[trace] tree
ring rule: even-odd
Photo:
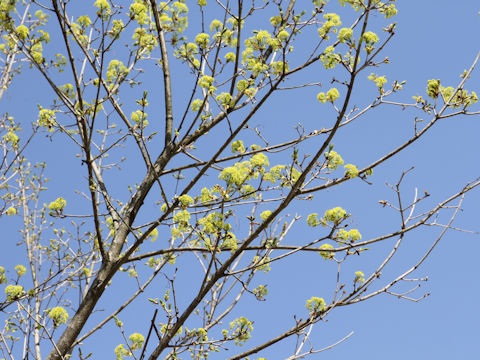
[[[385,211],[395,211],[400,219],[393,230],[367,238],[361,234],[348,210],[338,206],[343,200],[317,201],[327,190],[355,182],[363,188],[386,181],[375,177],[374,170],[420,140],[442,119],[479,113],[472,109],[479,98],[465,87],[479,58],[449,87],[436,78],[428,81],[425,95],[416,94],[410,102],[401,97],[404,81],[389,81],[379,71],[390,61],[380,56],[397,31],[390,19],[396,15],[395,0],[353,0],[300,2],[291,1],[172,1],[136,0],[131,2],[98,0],[81,9],[69,1],[28,2],[1,1],[3,67],[0,100],[16,74],[40,77],[49,90],[50,101],[39,105],[35,120],[18,121],[6,113],[3,119],[2,214],[14,228],[20,226],[25,262],[12,269],[0,268],[5,295],[0,307],[7,321],[0,338],[4,358],[66,359],[95,357],[94,347],[86,346],[91,339],[118,336],[117,347],[108,350],[118,358],[215,358],[242,359],[259,355],[282,341],[297,337],[296,349],[285,357],[295,359],[324,350],[307,344],[312,327],[340,307],[353,305],[384,293],[415,301],[410,293],[396,290],[424,261],[454,222],[465,195],[480,184],[478,178],[432,205],[429,192],[416,192],[413,200],[406,200],[401,188],[409,170],[399,170],[399,179],[391,188],[394,198],[379,201]],[[291,257],[314,253],[323,266],[336,268],[331,289],[305,300],[305,308],[288,310],[296,319],[261,341],[250,340],[254,324],[247,311],[236,310],[245,300],[267,300],[269,268]],[[410,136],[379,156],[361,153],[348,164],[334,145],[344,130],[378,107],[400,108],[416,116]],[[80,154],[61,170],[75,173],[78,181],[62,190],[46,188],[49,163],[29,164],[27,152],[37,150],[33,140],[58,143],[58,152]],[[387,280],[380,277],[406,237],[419,228],[439,229],[430,248],[404,272]],[[296,94],[311,96],[316,121],[281,118],[275,120],[276,133],[265,134],[255,123],[272,121],[263,110],[276,96],[283,100],[286,92],[293,104]],[[363,259],[376,245],[394,239],[388,255],[377,259],[373,271],[348,271],[348,263]],[[124,309],[146,308],[132,331],[121,321]],[[316,211],[294,214],[314,204]],[[371,93],[368,103],[357,88]],[[159,278],[168,284],[159,295]],[[311,230],[295,237],[306,226]],[[355,97],[365,104],[357,108]],[[413,290],[423,279],[417,278]]]

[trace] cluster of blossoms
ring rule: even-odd
[[[306,307],[310,314],[314,314],[318,312],[320,312],[324,310],[326,306],[326,304],[323,298],[315,297],[313,297],[306,301]]]
[[[259,285],[258,287],[253,290],[254,295],[256,296],[257,300],[263,300],[266,296],[268,293],[268,289],[263,285]]]
[[[8,281],[5,274],[5,270],[4,267],[0,266],[0,284],[6,284]]]
[[[26,274],[27,272],[27,270],[25,266],[21,265],[16,265],[15,268],[14,268],[17,273],[18,276],[20,277]]]
[[[123,360],[125,356],[126,357],[130,357],[134,355],[133,354],[131,350],[133,350],[133,351],[142,349],[145,339],[143,335],[139,333],[134,333],[129,336],[130,343],[128,348],[126,348],[124,344],[120,344],[116,346],[114,351],[117,360]],[[117,323],[121,323],[121,322],[116,319]]]
[[[18,148],[19,139],[18,135],[16,135],[14,131],[10,130],[4,136],[3,134],[3,139],[5,142],[10,144],[14,149]]]
[[[347,42],[351,40],[353,36],[353,30],[349,28],[341,28],[338,33],[338,35],[337,37],[340,42],[343,43]]]
[[[238,345],[245,343],[251,336],[251,331],[253,331],[253,327],[252,322],[247,319],[247,318],[242,316],[236,319],[230,323],[231,337],[235,339],[235,343]],[[225,337],[225,332],[224,335]]]
[[[200,61],[194,57],[198,54],[198,46],[196,43],[190,42],[189,43],[183,44],[177,49],[175,50],[174,55],[176,57],[180,59],[182,59],[186,61],[194,67],[197,68],[201,67],[200,66]]]
[[[337,226],[344,220],[348,218],[349,216],[343,208],[339,207],[335,207],[326,211],[322,219],[318,219],[318,214],[316,213],[309,214],[307,218],[307,222],[308,226],[315,227],[320,226],[318,225],[326,226],[328,222],[330,222]]]
[[[270,69],[273,74],[281,74],[288,69],[288,65],[282,62],[275,62],[273,67],[268,65],[263,58],[263,52],[269,48],[274,50],[279,50],[286,44],[286,40],[289,38],[290,34],[285,30],[280,31],[277,36],[273,36],[267,30],[260,30],[253,36],[245,40],[245,49],[242,53],[242,62],[245,66],[247,70],[251,71],[255,77],[262,73],[267,74]]]
[[[317,96],[317,100],[322,103],[326,103],[327,101],[332,103],[337,100],[340,96],[340,95],[339,91],[335,88],[331,88],[333,89],[328,90],[326,94],[324,92],[320,92]]]
[[[331,251],[327,251],[333,249],[333,246],[330,244],[324,244],[320,246],[321,251],[320,249],[319,253],[325,260],[329,260],[333,259],[334,256],[334,252]]]
[[[469,94],[467,90],[461,89],[454,93],[455,89],[452,87],[443,87],[440,83],[440,79],[432,79],[427,81],[427,95],[433,99],[437,99],[441,95],[444,101],[450,103],[448,104],[454,108],[459,108],[462,104],[465,108],[479,101],[477,94],[473,91]]]
[[[137,110],[131,113],[131,120],[135,123],[135,127],[143,128],[147,126],[148,125],[147,114],[147,113],[142,110]]]
[[[231,224],[225,222],[225,217],[222,213],[216,212],[212,212],[206,216],[199,219],[198,223],[201,227],[201,232],[199,238],[207,248],[213,248],[214,242],[211,237],[214,236],[218,236],[219,234],[223,234],[222,238],[222,242],[219,244],[220,248],[226,248],[237,249],[237,240],[235,235],[230,231],[232,228]]]
[[[48,109],[44,109],[40,107],[39,112],[37,123],[39,126],[44,127],[48,127],[49,129],[53,129],[52,128],[56,123],[55,111],[53,110]]]
[[[359,240],[361,240],[362,237],[360,233],[357,229],[352,229],[348,231],[344,230],[345,229],[341,229],[337,232],[336,237],[337,239],[342,241],[343,242],[353,242]]]
[[[354,282],[357,283],[363,283],[365,280],[363,272],[359,271],[356,271],[355,273],[355,277]]]
[[[66,200],[61,197],[59,197],[54,201],[50,203],[48,207],[50,211],[50,215],[60,215],[63,213],[64,207],[65,207],[67,203]]]
[[[17,210],[15,207],[11,206],[12,207],[7,208],[5,212],[6,215],[11,216],[16,215],[18,211]]]
[[[328,46],[320,57],[320,59],[326,69],[331,69],[333,68],[342,61],[341,56],[333,51],[336,49],[332,46]]]
[[[233,142],[232,141],[231,148],[232,153],[243,153],[246,151],[244,145],[244,144],[242,140],[238,140]]]
[[[77,22],[72,22],[72,23],[70,27],[70,32],[79,43],[84,46],[87,46],[89,38],[86,32],[87,29],[92,23],[89,17],[87,16],[80,16],[77,20]]]
[[[387,80],[385,76],[379,76],[373,73],[371,73],[368,77],[368,79],[374,82],[376,86],[380,89],[383,89],[383,87],[387,82]]]
[[[352,178],[354,178],[358,176],[359,172],[358,168],[354,165],[352,164],[348,164],[344,166],[345,170],[345,172],[344,176],[351,179]]]
[[[373,32],[369,31],[363,34],[362,39],[364,40],[365,44],[365,51],[369,54],[375,49],[374,45],[379,41],[379,39],[377,35]]]
[[[334,13],[328,13],[323,16],[326,21],[324,22],[323,26],[318,29],[318,32],[319,36],[328,41],[329,37],[329,35],[328,37],[329,32],[337,33],[337,31],[336,27],[341,25],[343,23],[341,23],[339,15],[338,15]]]
[[[7,285],[4,291],[5,291],[7,301],[14,301],[21,297],[24,293],[23,286],[19,285]]]
[[[329,170],[335,170],[340,166],[344,164],[344,160],[342,158],[337,152],[333,151],[329,151],[329,152],[324,154],[325,157],[327,162],[327,166]]]
[[[107,71],[107,83],[112,84],[110,83],[120,82],[128,75],[129,71],[127,67],[119,60],[111,60],[108,66]]]
[[[62,307],[54,307],[49,311],[48,315],[53,321],[54,327],[57,327],[61,325],[66,323],[69,317],[69,316],[66,310]]]
[[[109,2],[106,0],[96,0],[94,4],[94,5],[97,9],[97,15],[103,19],[107,19],[110,16],[111,12],[111,8]]]
[[[251,157],[249,161],[245,161],[240,163],[237,163],[230,167],[226,167],[219,175],[219,179],[224,180],[229,187],[235,186],[236,188],[240,188],[245,182],[249,180],[258,178],[259,175],[265,173],[265,167],[269,167],[269,161],[266,155],[262,153],[257,153]]]

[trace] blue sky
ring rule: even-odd
[[[328,346],[354,331],[354,335],[333,349],[310,358],[315,359],[432,359],[473,358],[477,355],[478,327],[480,320],[477,303],[479,297],[477,255],[479,235],[449,231],[425,263],[411,277],[429,277],[414,294],[419,297],[426,293],[432,294],[417,304],[383,294],[367,302],[334,310],[327,320],[316,325],[310,338],[317,348]],[[480,121],[476,116],[444,119],[419,141],[375,170],[371,186],[359,181],[351,181],[317,195],[313,201],[297,203],[285,213],[306,215],[310,212],[322,213],[329,208],[340,205],[352,214],[352,227],[358,228],[366,239],[398,229],[398,215],[380,206],[377,201],[395,198],[384,182],[395,184],[403,171],[415,166],[404,181],[402,189],[406,199],[413,198],[414,189],[431,193],[424,206],[432,206],[461,189],[463,185],[479,176],[478,165]],[[425,95],[426,80],[438,78],[446,85],[456,86],[463,70],[469,67],[480,48],[477,38],[480,21],[478,1],[459,0],[455,2],[426,0],[416,1],[398,0],[397,33],[383,54],[389,57],[390,63],[374,70],[390,80],[408,81],[397,99],[409,102],[412,95]],[[253,337],[240,351],[291,326],[295,315],[306,317],[305,301],[312,296],[330,298],[337,265],[323,261],[318,254],[296,254],[282,263],[274,264],[268,276],[260,274],[257,283],[268,282],[268,300],[260,303],[248,296],[239,306],[236,316],[246,314],[255,321]],[[358,121],[342,129],[334,141],[335,147],[345,160],[362,166],[401,143],[412,133],[412,124],[417,113],[387,107],[373,110]],[[251,122],[271,138],[279,141],[295,136],[294,126],[301,122],[308,130],[332,124],[332,112],[314,100],[320,88],[308,88],[272,98]],[[47,177],[51,178],[44,201],[48,202],[62,194],[69,202],[69,210],[83,212],[88,206],[73,190],[85,187],[86,169],[74,155],[78,150],[58,135],[52,141],[40,134],[28,154],[31,161],[47,161]],[[24,74],[16,79],[1,107],[26,123],[36,115],[36,103],[47,106],[53,94],[44,91],[47,83],[27,68]],[[396,257],[383,273],[379,285],[407,270],[420,258],[439,233],[439,228],[430,228],[409,234]],[[375,246],[366,254],[346,263],[345,272],[361,270],[367,275],[376,268],[394,244],[391,240]],[[146,333],[153,309],[142,300],[119,316],[126,323],[127,333],[135,331]],[[477,189],[467,196],[455,226],[479,232],[480,195]],[[108,178],[114,191],[126,197],[126,183],[140,182],[144,170],[132,158],[122,170],[115,172]],[[184,284],[177,289],[181,305],[188,304],[198,271],[188,258],[179,264],[178,282]],[[107,326],[100,343],[95,337],[87,343],[95,351],[95,358],[113,358],[113,347],[123,340],[113,326]],[[99,308],[113,308],[132,284],[125,274],[119,274],[106,299],[99,304]],[[9,240],[0,258],[2,266],[14,266],[22,260],[14,244],[20,236],[9,227]],[[375,89],[366,78],[366,71],[351,103],[362,107],[375,96]],[[291,354],[294,343],[290,340],[261,354],[270,360],[284,358]],[[300,226],[288,235],[286,244],[296,243],[312,236],[311,230]],[[173,80],[173,89],[179,104],[189,78],[178,75]],[[146,87],[152,88],[152,97],[162,96],[155,86],[161,79],[158,69],[154,76],[146,75],[142,78]],[[168,284],[163,277],[157,280],[149,296],[158,297]],[[467,84],[466,89],[480,91],[478,69]],[[213,149],[214,143],[204,142],[198,153],[205,156]],[[157,209],[151,203],[140,216],[149,220],[148,213]],[[324,71],[320,64],[303,79]],[[327,77],[321,74],[324,85],[320,91],[328,89]],[[372,28],[384,20],[373,18]],[[152,116],[161,108],[153,104]],[[317,145],[310,141],[305,152]],[[110,311],[93,315],[99,319]],[[95,322],[89,322],[85,329],[90,329]],[[1,227],[7,226],[2,217]],[[205,180],[215,183],[215,178]]]

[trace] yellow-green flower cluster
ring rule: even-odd
[[[17,214],[17,210],[16,208],[11,206],[12,207],[7,208],[5,212],[7,216],[12,216]]]
[[[377,35],[373,32],[369,31],[363,34],[362,38],[365,42],[365,51],[369,54],[375,49],[374,45],[379,41],[379,39]]]
[[[290,35],[287,30],[282,30],[277,34],[277,38],[281,40],[282,41],[286,41]]]
[[[289,68],[287,63],[286,63],[282,61],[271,62],[270,66],[272,73],[276,75],[281,75],[288,71]]]
[[[119,60],[111,60],[108,66],[107,71],[107,83],[111,83],[122,80],[129,72],[127,67]]]
[[[190,107],[193,112],[196,112],[200,110],[203,102],[204,101],[200,99],[196,99],[194,100],[193,100]]]
[[[339,92],[336,88],[332,88],[325,94],[324,92],[320,92],[317,96],[317,100],[322,103],[328,102],[327,101],[332,103],[337,100],[340,96]]]
[[[92,24],[92,22],[90,18],[88,16],[84,15],[79,17],[78,16],[77,22],[81,27],[86,28]]]
[[[144,25],[144,24],[149,22],[148,10],[144,3],[142,1],[136,0],[135,1],[135,2],[130,5],[130,18],[133,19],[138,22],[139,25]]]
[[[438,79],[430,79],[432,80],[428,80],[427,87],[427,95],[432,98],[434,99],[438,98],[438,97],[440,93],[440,80]]]
[[[277,26],[281,24],[282,22],[282,17],[280,16],[274,16],[269,19],[269,20],[272,26],[276,27]]]
[[[397,14],[397,10],[395,6],[396,5],[392,3],[388,5],[382,2],[378,2],[377,6],[379,7],[379,11],[384,14],[385,18],[390,18]]]
[[[156,227],[155,229],[151,231],[149,235],[148,234],[147,238],[150,238],[152,242],[155,242],[157,240],[158,236],[158,231]]]
[[[326,211],[323,218],[325,222],[331,222],[337,225],[343,220],[347,218],[348,216],[347,211],[340,207],[336,207]]]
[[[213,77],[206,75],[205,75],[201,77],[198,82],[198,85],[203,88],[209,88],[212,86],[214,79]]]
[[[440,85],[440,80],[436,79],[428,80],[427,89],[427,95],[433,98],[437,98],[440,93],[444,101],[447,102],[449,101],[449,106],[452,106],[453,108],[457,108],[463,105],[464,109],[465,108],[477,102],[478,98],[477,94],[473,91],[469,94],[467,90],[460,89],[454,94],[455,89],[452,87],[444,87]],[[419,97],[413,97],[420,103],[421,96]]]
[[[220,213],[216,212],[212,212],[205,217],[199,219],[198,223],[202,226],[202,231],[207,234],[215,234],[222,231],[228,231],[231,229],[231,225],[225,222],[224,221],[224,215]]]
[[[355,277],[354,282],[357,283],[357,282],[359,283],[363,283],[365,280],[363,272],[360,271],[356,271],[355,273]]]
[[[282,46],[282,39],[273,36],[266,30],[260,30],[253,36],[245,40],[245,49],[242,53],[242,61],[248,70],[252,71],[255,76],[268,71],[269,67],[264,61],[261,55],[266,49],[271,47],[274,50],[279,50]],[[282,32],[282,36],[286,35]]]
[[[325,69],[329,69],[334,68],[337,64],[341,62],[341,56],[333,51],[336,49],[332,46],[328,46],[320,57],[320,59],[324,65]]]
[[[262,175],[265,171],[265,167],[269,167],[269,162],[267,156],[262,153],[258,153],[251,157],[250,161],[246,161],[239,163],[237,163],[233,166],[225,168],[219,175],[219,179],[226,181],[227,185],[235,185],[238,187],[247,181],[253,178],[257,178],[261,172]]]
[[[225,92],[223,92],[216,97],[216,101],[225,109],[227,109],[234,104],[232,102],[232,97],[229,93]]]
[[[116,360],[122,360],[125,358],[123,357],[128,357],[132,356],[132,353],[127,349],[126,349],[124,344],[119,344],[119,345],[115,347],[114,352],[116,356]]]
[[[187,5],[182,1],[176,1],[172,3],[170,2],[160,2],[158,7],[161,11],[159,15],[160,22],[163,30],[170,32],[174,32],[177,36],[181,34],[188,26],[188,19],[187,15],[189,10]]]
[[[69,316],[66,310],[62,307],[55,307],[50,310],[48,315],[53,321],[54,327],[57,327],[61,325],[66,323],[69,317]]]
[[[380,89],[383,89],[383,87],[387,82],[387,80],[385,76],[377,76],[376,74],[372,73],[368,76],[368,79],[374,82],[376,86]]]
[[[342,158],[337,152],[333,151],[329,151],[329,152],[324,154],[325,157],[327,162],[327,166],[329,170],[335,170],[340,166],[344,164],[344,160]]]
[[[186,208],[194,202],[192,197],[186,194],[184,194],[179,197],[180,207],[184,209]]]
[[[316,213],[310,213],[307,218],[307,222],[308,226],[312,227],[316,227],[320,225],[321,223],[321,222],[318,218],[318,214]]]
[[[43,48],[42,44],[41,42],[37,42],[31,46],[30,51],[31,55],[36,62],[39,63],[43,63],[44,59],[42,54]]]
[[[340,42],[343,43],[344,43],[351,40],[353,36],[353,30],[349,28],[341,28],[339,32],[337,37]]]
[[[269,32],[265,30],[260,30],[253,36],[245,40],[245,47],[248,48],[252,49],[253,51],[264,50],[265,50],[270,46],[278,45],[278,43],[277,43]]]
[[[208,45],[210,41],[210,35],[209,35],[205,33],[200,33],[196,35],[195,39],[195,43],[201,48],[205,49]]]
[[[268,158],[265,154],[261,153],[256,153],[258,154],[253,155],[250,161],[251,166],[255,168],[259,168],[262,172],[264,166],[269,166],[269,162]]]
[[[223,24],[220,20],[216,19],[214,19],[210,24],[210,28],[209,26],[210,32],[218,32],[223,28]]]
[[[94,4],[94,5],[97,9],[97,14],[98,16],[103,18],[104,19],[108,18],[111,13],[111,10],[110,5],[107,0],[96,0]]]
[[[253,260],[253,264],[255,265],[255,271],[258,270],[260,270],[264,272],[264,273],[268,273],[271,270],[270,265],[270,259],[268,256],[260,258],[259,256],[255,256]]]
[[[344,166],[345,172],[344,176],[351,179],[357,177],[359,173],[359,171],[357,167],[355,165],[351,164],[348,164]]]
[[[319,251],[319,254],[326,260],[330,260],[334,258],[334,252],[330,251],[327,251],[333,249],[333,246],[330,244],[324,244],[320,246],[321,251]]]
[[[19,38],[24,41],[28,37],[29,33],[29,28],[22,24],[16,28],[16,33]]]
[[[268,210],[263,211],[260,215],[260,217],[263,221],[267,220],[267,219],[272,213],[272,211]]]
[[[286,169],[286,166],[284,165],[276,165],[270,169],[270,171],[264,174],[264,179],[273,183],[280,179],[285,178],[285,175],[282,174],[282,171]]]
[[[4,291],[5,291],[7,301],[14,301],[21,297],[24,293],[23,288],[21,285],[8,285],[6,287]]]
[[[37,124],[42,127],[48,127],[50,130],[56,123],[55,111],[48,109],[46,109],[40,108],[38,117]]]
[[[145,339],[143,335],[139,333],[134,333],[129,336],[129,339],[131,343],[131,345],[130,346],[132,350],[138,350],[142,348],[145,341]]]
[[[361,240],[362,237],[360,233],[357,229],[352,229],[348,231],[344,230],[345,229],[341,229],[336,233],[336,238],[343,241],[344,242],[353,242],[359,240]]]
[[[134,126],[138,127],[143,128],[147,126],[148,124],[147,115],[148,114],[141,110],[136,110],[136,111],[131,113],[131,119],[136,125]]]
[[[227,63],[230,62],[235,62],[236,58],[236,57],[235,53],[231,52],[228,52],[224,57]]]
[[[246,80],[241,80],[237,83],[236,87],[239,92],[245,91],[248,87],[249,86],[249,82]]]
[[[14,268],[17,273],[18,276],[20,277],[26,274],[27,272],[27,270],[25,266],[18,264],[20,265],[16,265],[15,268]]]
[[[85,28],[83,27],[79,24],[74,22],[74,23],[71,24],[71,33],[73,33],[78,41],[81,45],[86,46],[88,42],[88,37],[85,33]]]
[[[186,210],[180,210],[175,213],[173,217],[173,222],[176,224],[178,224],[180,229],[186,229],[189,225],[189,221],[191,217],[191,214]]]
[[[259,285],[258,287],[253,290],[254,295],[256,296],[257,300],[263,300],[268,293],[268,289],[263,285]]]
[[[73,86],[70,82],[59,87],[60,92],[61,91],[63,95],[72,100],[73,100],[75,96],[75,92],[74,91]]]
[[[158,45],[156,36],[150,33],[144,28],[136,28],[132,37],[135,46],[138,46],[139,50],[144,51],[148,54],[150,54],[153,49]]]
[[[18,147],[19,139],[18,135],[14,134],[16,133],[12,131],[8,131],[3,137],[4,141],[10,144],[15,149]]]
[[[251,323],[247,318],[242,316],[236,319],[230,323],[230,328],[232,331],[231,336],[235,339],[235,343],[238,345],[245,343],[251,336],[251,332],[253,329],[252,321]]]
[[[50,202],[50,203],[48,207],[51,211],[51,214],[56,214],[58,215],[62,213],[64,208],[65,207],[67,203],[66,200],[61,197],[60,197],[55,200],[56,201]]]
[[[5,274],[5,270],[4,267],[0,266],[0,284],[6,284],[8,281]]]
[[[245,151],[245,149],[244,144],[242,140],[236,140],[238,141],[234,141],[231,145],[231,149],[232,153],[244,153]]]
[[[306,307],[309,311],[312,314],[323,311],[325,309],[326,305],[326,304],[323,298],[317,297],[313,297],[306,301]]]
[[[108,34],[110,38],[118,39],[118,38],[120,34],[123,30],[125,26],[122,20],[121,19],[117,19],[112,21],[112,26]]]
[[[340,26],[341,25],[340,16],[334,13],[328,13],[324,15],[324,19],[326,19],[326,20],[322,27],[318,29],[319,36],[326,40],[330,39],[329,38],[328,33],[331,31],[335,33],[337,32],[336,26]]]

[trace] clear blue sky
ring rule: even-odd
[[[440,359],[473,359],[479,356],[478,343],[478,326],[480,322],[478,276],[478,250],[479,235],[449,231],[430,257],[411,277],[430,277],[414,294],[419,297],[426,293],[432,294],[417,304],[386,295],[379,296],[370,301],[334,310],[326,322],[316,324],[311,339],[316,348],[328,346],[354,330],[354,335],[334,349],[311,357],[311,359]],[[310,203],[291,208],[287,213],[304,215],[340,205],[352,213],[353,226],[359,229],[366,239],[398,228],[397,216],[378,205],[379,200],[393,199],[393,193],[387,189],[384,182],[395,183],[403,171],[414,165],[414,169],[405,181],[403,189],[406,197],[413,198],[414,188],[431,193],[428,204],[433,205],[459,190],[467,182],[479,176],[478,168],[480,121],[479,116],[444,119],[420,141],[375,170],[372,187],[360,181],[353,181],[319,195]],[[480,2],[473,0],[422,0],[416,1],[398,0],[397,34],[383,53],[390,58],[390,64],[375,70],[390,80],[408,81],[399,99],[409,101],[412,95],[425,95],[427,79],[440,78],[445,85],[456,85],[463,70],[468,68],[479,50]],[[316,254],[300,254],[273,266],[270,274],[257,282],[267,282],[269,290],[268,301],[260,303],[250,298],[240,304],[237,315],[245,314],[255,322],[252,341],[243,346],[240,351],[247,349],[257,341],[277,334],[292,325],[294,315],[306,317],[305,301],[312,296],[330,297],[332,280],[337,267],[324,261]],[[343,129],[334,143],[337,150],[347,161],[361,165],[401,143],[411,132],[415,113],[386,108],[373,111],[359,121]],[[52,143],[46,138],[37,139],[29,155],[31,161],[47,161],[47,175],[51,180],[46,202],[62,194],[69,202],[70,209],[87,209],[74,190],[85,185],[86,168],[73,156],[76,150],[57,136]],[[330,114],[314,100],[317,90],[309,88],[295,95],[281,96],[269,102],[251,123],[262,127],[264,133],[276,139],[291,138],[295,133],[293,126],[300,122],[308,129],[324,127],[317,123]],[[26,74],[19,77],[3,100],[2,108],[27,124],[35,115],[37,102],[47,106],[52,95],[43,90],[47,86],[44,81],[27,70]],[[438,233],[438,228],[410,234],[397,257],[382,275],[381,284],[408,269],[420,258]],[[127,333],[136,331],[146,334],[153,308],[140,301],[119,316],[127,325]],[[476,190],[468,195],[455,226],[479,232],[480,192]],[[371,253],[349,262],[346,271],[362,270],[366,275],[373,271],[392,246],[392,241],[374,247]],[[87,343],[95,349],[94,359],[113,358],[113,348],[123,340],[112,326],[107,326],[100,342],[98,337]],[[198,268],[189,267],[185,261],[185,271],[179,271],[178,280],[186,282],[179,290],[180,303],[187,304],[190,298],[194,275]],[[119,304],[123,293],[121,286],[129,287],[132,281],[123,273],[114,278],[123,285],[115,287],[99,307],[110,309]],[[20,253],[13,247],[19,235],[9,229],[9,241],[0,256],[0,264],[6,267],[15,265],[22,260],[9,255]],[[289,341],[260,354],[270,360],[281,359],[291,354],[293,343]],[[144,170],[134,166],[114,174],[125,176],[131,183],[140,182]],[[371,90],[358,89],[352,103],[362,106],[375,95]],[[294,243],[312,235],[304,228],[290,233],[285,243]],[[167,282],[160,278],[149,296],[158,298],[166,288]],[[466,87],[479,93],[480,77],[477,69]],[[187,79],[174,77],[174,92],[179,96]],[[143,78],[147,87],[162,80],[158,72],[155,76]],[[126,195],[124,183],[115,189],[119,194]],[[85,329],[90,329],[94,322],[89,322]],[[99,318],[111,311],[100,312]],[[316,71],[323,71],[319,64]]]

